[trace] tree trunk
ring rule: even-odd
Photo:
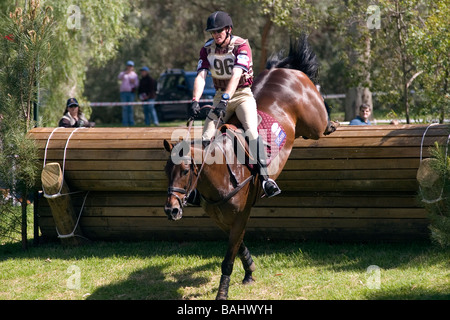
[[[266,15],[266,19],[261,38],[261,55],[259,68],[259,72],[263,71],[266,67],[266,63],[268,58],[267,49],[267,44],[269,36],[273,23],[268,15],[267,17]]]
[[[445,100],[444,99],[444,103],[442,103],[440,113],[439,123],[442,124],[444,123],[445,117],[445,113],[447,106],[447,104]],[[444,84],[444,88],[443,92],[446,93],[448,88],[448,70],[445,71]]]
[[[21,201],[22,216],[21,232],[22,240],[22,247],[23,251],[28,249],[27,228],[27,200],[28,196],[26,191],[22,196],[22,203]]]
[[[403,100],[405,113],[406,115],[406,120],[407,124],[410,124],[409,106],[408,95],[408,87],[406,83],[406,78],[407,77],[403,77],[403,94],[404,98]],[[405,69],[403,72],[405,76],[406,76]]]
[[[403,101],[407,124],[410,124],[409,106],[408,93],[407,64],[406,47],[406,40],[403,34],[404,25],[403,20],[403,14],[400,9],[400,5],[398,0],[397,0],[395,4],[396,11],[395,13],[396,25],[398,41],[401,62],[402,80]]]
[[[352,53],[355,57],[355,63],[364,65],[359,71],[359,75],[360,81],[357,87],[349,88],[345,101],[345,121],[349,121],[355,118],[359,113],[359,108],[363,103],[369,105],[371,111],[370,120],[373,120],[373,109],[372,94],[370,90],[371,82],[371,74],[370,72],[371,68],[370,64],[371,48],[371,39],[369,34],[359,32],[355,30],[358,41],[364,40],[364,51],[362,54],[357,52],[356,50]]]

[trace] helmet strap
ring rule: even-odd
[[[220,49],[225,42],[226,42],[229,37],[231,37],[230,27],[227,27],[227,30],[226,37],[222,43],[218,45],[218,46]]]

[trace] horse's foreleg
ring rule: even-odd
[[[228,251],[226,256],[222,263],[222,274],[220,280],[219,288],[217,293],[216,300],[226,300],[228,297],[228,293],[230,281],[230,277],[233,269],[234,261],[236,254],[234,254],[234,256]]]
[[[227,252],[221,266],[222,274],[218,291],[216,298],[216,300],[226,300],[228,296],[228,292],[230,281],[230,277],[232,273],[233,269],[234,263],[235,258],[238,253],[245,232],[243,227],[237,229],[235,225],[234,231],[233,228],[230,233],[229,244]]]
[[[253,283],[254,281],[252,274],[255,271],[256,267],[254,262],[248,249],[245,245],[243,241],[239,248],[239,256],[243,264],[243,267],[245,271],[245,276],[242,282],[244,285]]]

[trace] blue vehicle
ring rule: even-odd
[[[155,101],[179,101],[186,100],[190,101],[192,99],[193,85],[198,72],[192,71],[185,71],[181,69],[167,69],[159,78],[157,86],[157,95]],[[160,121],[165,121],[178,119],[187,120],[188,118],[188,110],[191,104],[191,103],[156,104],[155,107]],[[205,88],[201,99],[213,99],[216,91],[214,87],[212,78],[209,73],[206,79]],[[201,111],[199,119],[204,119],[210,110],[211,109],[206,108]],[[201,106],[206,105],[210,105],[213,103],[201,103]]]

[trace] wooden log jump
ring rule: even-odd
[[[444,144],[449,133],[449,125],[436,125],[429,128],[425,136],[426,125],[384,126],[342,126],[334,133],[317,141],[297,139],[285,169],[278,179],[283,194],[271,199],[260,199],[252,211],[245,238],[338,240],[343,241],[377,240],[388,241],[428,238],[428,222],[426,212],[417,198],[418,185],[416,177],[420,162],[420,151],[422,146],[424,159],[429,157],[428,148],[436,142]],[[163,149],[163,139],[178,142],[180,137],[185,137],[187,132],[184,128],[159,128],[94,128],[79,130],[73,134],[73,129],[35,128],[30,133],[30,137],[36,140],[43,161],[47,144],[46,161],[58,162],[62,167],[65,153],[65,179],[71,191],[90,191],[85,203],[80,223],[84,235],[91,240],[196,239],[221,239],[225,237],[199,206],[186,208],[183,219],[177,222],[167,221],[163,208],[166,196],[167,184],[164,167],[169,155]],[[47,201],[40,201],[39,208],[41,233],[45,236],[51,238],[56,236],[54,219]],[[79,212],[84,199],[81,195],[72,197],[75,212]],[[196,126],[193,138],[198,138],[202,128]]]
[[[59,163],[48,163],[43,167],[41,177],[42,186],[53,216],[58,237],[62,239],[62,243],[70,245],[78,245],[84,242],[81,229],[79,227],[77,221],[77,217],[75,213],[71,198],[70,191],[64,179],[62,170]]]

